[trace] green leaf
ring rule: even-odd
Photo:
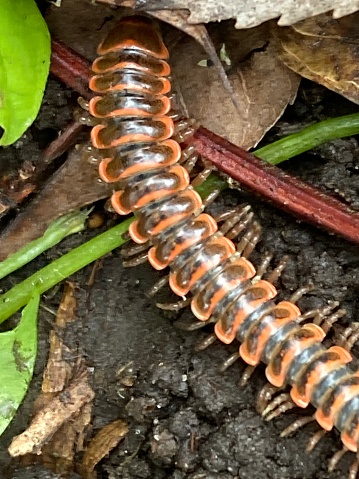
[[[40,297],[39,293],[35,293],[27,305],[23,310],[21,320],[17,327],[10,331],[0,333],[0,436],[13,418],[26,393],[33,374],[34,365],[36,357],[37,347],[37,319]]]
[[[40,107],[49,70],[51,49],[50,37],[47,26],[38,9],[34,0],[0,0],[0,126],[4,129],[4,133],[0,141],[0,145],[8,145],[16,141],[32,123],[36,117]]]

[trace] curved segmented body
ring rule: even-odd
[[[189,174],[181,164],[181,147],[172,138],[175,128],[170,112],[170,101],[166,95],[170,91],[168,53],[156,29],[147,18],[129,17],[121,20],[118,26],[98,48],[99,57],[93,64],[94,75],[89,87],[99,95],[91,100],[89,106],[90,115],[100,120],[91,132],[92,144],[105,153],[100,166],[100,177],[107,182],[119,182],[120,188],[112,197],[113,208],[121,215],[134,212],[137,218],[130,226],[130,236],[137,244],[151,242],[148,258],[152,266],[159,270],[170,267],[170,288],[179,296],[192,295],[191,306],[194,315],[201,321],[212,320],[215,324],[215,334],[226,345],[236,339],[240,342],[239,356],[248,364],[254,367],[261,361],[267,364],[266,375],[271,384],[280,388],[286,385],[292,386],[290,394],[295,404],[304,409],[310,402],[316,409],[315,418],[322,428],[329,431],[335,426],[341,433],[342,442],[347,449],[354,452],[358,451],[359,435],[359,371],[351,368],[351,356],[346,349],[336,346],[327,349],[321,343],[325,335],[324,329],[313,323],[302,324],[301,312],[295,304],[289,301],[273,302],[278,292],[269,281],[255,279],[256,269],[252,263],[238,253],[233,242],[221,233],[213,217],[203,212],[203,202],[190,184]]]

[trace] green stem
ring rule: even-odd
[[[219,190],[221,191],[227,188],[228,188],[228,182],[222,179],[218,176],[215,174],[211,174],[202,184],[194,188],[199,194],[202,197],[200,198],[204,198],[211,194],[214,190]]]
[[[78,211],[70,213],[59,218],[52,222],[42,237],[35,240],[28,244],[20,250],[6,258],[7,259],[0,263],[0,279],[4,278],[4,277],[28,263],[46,250],[57,244],[68,235],[82,231],[85,226],[85,221],[90,211],[86,210],[81,212]]]
[[[352,114],[345,116],[326,120],[305,128],[299,132],[285,137],[262,148],[255,150],[253,154],[271,164],[275,165],[316,147],[328,141],[339,138],[347,137],[353,135],[359,134],[359,114]]]
[[[126,241],[122,236],[127,230],[134,218],[132,217],[111,229],[87,242],[54,261],[11,289],[0,297],[0,324],[21,308],[28,303],[35,289],[41,294],[48,290],[58,283],[87,265],[125,243]]]

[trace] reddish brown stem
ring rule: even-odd
[[[209,131],[203,128],[199,128],[192,138],[186,142],[195,146],[199,154],[203,155],[219,169],[249,189],[283,209],[306,221],[335,233],[349,240],[359,244],[359,213],[352,211],[343,203],[325,194],[277,168],[268,164],[251,154]],[[81,56],[57,41],[53,41],[53,52],[51,72],[83,96],[89,97],[87,86],[90,76],[90,63]]]
[[[59,137],[58,137],[48,145],[48,146],[43,152],[43,157],[45,164],[48,164],[56,158],[60,156],[68,150],[72,146],[75,144],[79,134],[80,134],[84,127],[84,125],[79,122],[75,120],[69,124]]]
[[[359,213],[352,210],[343,203],[311,186],[288,174],[276,167],[268,164],[251,154],[209,131],[204,128],[199,128],[193,136],[186,142],[196,147],[198,153],[208,159],[219,169],[237,181],[242,185],[287,211],[304,220],[333,232],[349,240],[359,244]]]
[[[52,40],[52,53],[50,71],[58,78],[85,98],[89,99],[92,95],[88,87],[89,80],[91,72],[91,65],[89,61],[74,51],[58,40]]]

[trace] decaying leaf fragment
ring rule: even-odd
[[[359,104],[359,15],[357,14],[338,20],[333,20],[330,15],[326,14],[299,23],[289,28],[283,28],[273,27],[273,33],[279,41],[279,55],[281,60],[290,68],[304,77],[319,83],[354,102]]]
[[[125,437],[129,430],[127,423],[120,419],[112,422],[101,429],[92,439],[84,455],[81,467],[81,475],[83,479],[94,479],[96,476],[94,469],[98,462],[102,460],[113,448],[117,446],[120,441]]]
[[[75,363],[69,360],[73,355],[67,346],[62,342],[61,334],[66,327],[67,323],[74,321],[75,317],[76,300],[74,296],[75,286],[73,282],[66,283],[63,297],[58,309],[56,319],[56,329],[50,332],[49,342],[50,344],[48,361],[43,376],[42,389],[43,393],[56,393],[62,391],[70,381]]]
[[[72,381],[70,385],[60,394],[53,399],[36,414],[27,430],[14,438],[8,450],[11,457],[21,456],[30,453],[34,453],[39,454],[44,443],[67,421],[79,412],[84,405],[92,401],[94,397],[94,393],[88,382],[87,372],[83,372],[79,377]]]
[[[333,18],[339,18],[359,10],[359,0],[308,0],[304,1],[290,0],[196,0],[97,0],[108,4],[129,7],[142,10],[151,11],[166,9],[174,10],[179,9],[188,9],[190,12],[189,23],[207,23],[236,18],[236,28],[248,28],[256,26],[268,20],[279,18],[278,24],[282,26],[291,25],[307,18],[327,12],[333,11]]]

